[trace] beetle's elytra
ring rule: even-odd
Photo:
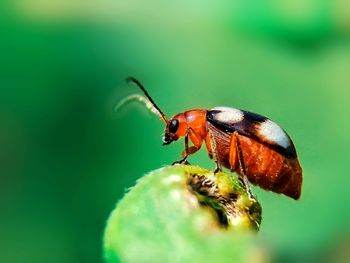
[[[117,108],[129,101],[136,99],[142,102],[166,124],[163,140],[163,144],[167,145],[184,137],[185,146],[181,160],[174,163],[187,163],[188,156],[198,151],[204,142],[210,158],[214,159],[217,165],[215,172],[220,171],[222,166],[238,174],[245,184],[247,191],[251,194],[248,181],[264,189],[285,195],[298,200],[301,194],[302,178],[302,172],[293,142],[284,130],[274,122],[263,116],[250,112],[228,107],[216,107],[210,110],[197,109],[185,111],[174,116],[169,120],[156,104],[139,81],[134,78],[127,79],[134,83],[143,91],[147,98],[140,95],[132,95],[126,98],[118,104]],[[190,140],[192,146],[188,145]]]

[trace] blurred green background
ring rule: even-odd
[[[183,146],[180,142],[167,147],[161,146],[163,124],[139,105],[133,104],[114,114],[111,109],[124,96],[138,91],[135,86],[125,84],[124,79],[131,74],[143,82],[165,113],[172,115],[190,108],[208,108],[223,105],[250,110],[270,117],[287,130],[295,143],[304,172],[303,196],[299,202],[257,188],[253,188],[263,206],[263,220],[259,238],[271,255],[272,262],[348,262],[350,255],[350,200],[349,193],[350,177],[348,173],[350,137],[350,4],[346,1],[304,0],[270,1],[183,1],[131,0],[127,1],[67,0],[14,0],[1,2],[0,31],[0,223],[0,262],[102,262],[102,235],[106,220],[118,199],[143,174],[178,159]],[[204,149],[189,160],[193,163],[209,168],[215,167]]]

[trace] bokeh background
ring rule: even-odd
[[[304,172],[304,183],[301,201],[296,201],[256,188],[254,190],[263,206],[263,221],[259,237],[270,253],[272,262],[349,262],[350,233],[349,158],[350,136],[350,3],[345,0],[228,1],[92,0],[14,0],[1,2],[0,33],[0,262],[102,262],[102,236],[105,222],[118,199],[145,173],[170,163],[179,158],[183,145],[179,143],[166,147],[161,146],[163,124],[139,105],[132,104],[115,114],[111,109],[124,96],[138,91],[135,86],[125,84],[124,78],[131,75],[142,81],[159,105],[169,116],[190,108],[208,108],[223,105],[246,109],[268,116],[285,128],[294,140]],[[193,163],[209,168],[214,166],[204,149],[189,160]]]

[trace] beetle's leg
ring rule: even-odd
[[[190,164],[187,160],[187,159],[189,155],[189,149],[191,148],[193,148],[188,146],[189,142],[188,141],[188,131],[185,136],[184,143],[185,141],[185,149],[182,155],[183,158],[181,160],[173,162],[172,165],[179,164]]]
[[[216,143],[213,135],[211,131],[212,130],[208,130],[209,137],[211,149],[212,151],[212,157],[216,164],[216,169],[214,170],[214,174],[218,173],[218,172],[222,171],[221,165],[220,165],[217,152]]]
[[[199,148],[195,146],[190,146],[192,147],[188,147],[187,154],[185,149],[182,153],[183,160],[182,158],[180,161],[177,161],[172,164],[182,164],[182,163],[190,165],[188,164],[190,164],[187,160],[188,156],[198,151],[201,148]]]
[[[200,148],[199,148],[195,146],[190,146],[192,147],[188,147],[188,152],[186,153],[185,149],[182,153],[182,157],[185,158],[186,156],[186,158],[190,155],[198,151]]]
[[[174,162],[173,165],[176,164],[183,164],[181,163],[189,164],[189,162],[187,160],[188,156],[198,151],[201,147],[202,142],[201,141],[192,129],[189,127],[185,136],[185,148],[183,152],[182,153],[182,159],[179,161]],[[191,140],[194,145],[190,147],[189,146],[189,139]]]
[[[240,168],[243,179],[243,183],[245,187],[250,199],[255,199],[253,194],[252,193],[249,183],[246,173],[246,170],[244,162],[242,150],[239,138],[237,135],[238,135],[237,131],[232,134],[235,136],[236,140],[236,145],[238,157],[239,163]]]

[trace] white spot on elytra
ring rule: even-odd
[[[211,110],[216,110],[221,111],[215,115],[215,118],[219,121],[225,123],[236,123],[242,121],[244,118],[244,114],[241,110],[233,108],[221,106],[220,107],[216,107]]]
[[[261,123],[258,131],[260,135],[264,137],[267,141],[273,142],[285,148],[286,148],[290,145],[290,141],[288,137],[284,131],[283,132],[282,128],[275,123],[270,120],[266,120],[265,122]]]

